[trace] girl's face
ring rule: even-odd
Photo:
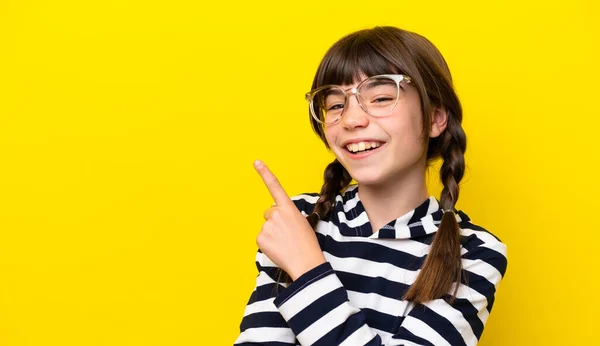
[[[325,137],[330,147],[339,161],[359,184],[368,185],[382,185],[387,182],[394,181],[415,173],[424,174],[426,157],[425,144],[422,137],[423,127],[420,100],[417,90],[409,84],[401,83],[401,93],[397,105],[391,113],[382,117],[375,117],[365,112],[359,105],[355,96],[350,97],[346,108],[340,121],[333,125],[324,126]],[[351,85],[345,85],[343,89],[356,87],[358,82]],[[360,151],[370,147],[370,150]]]

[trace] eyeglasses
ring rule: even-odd
[[[360,106],[365,112],[373,116],[380,117],[388,115],[395,108],[404,89],[400,87],[400,83],[411,83],[411,78],[404,75],[387,74],[369,77],[359,83],[355,88],[347,89],[346,90],[336,85],[328,85],[320,87],[307,93],[305,96],[310,105],[310,110],[314,119],[321,124],[326,125],[333,125],[340,121],[348,104],[349,97],[355,95]]]

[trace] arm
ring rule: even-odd
[[[245,309],[243,318],[240,325],[240,334],[233,345],[242,346],[292,346],[298,344],[295,336],[273,303],[274,297],[288,285],[284,284],[278,284],[276,280],[276,275],[277,267],[262,252],[258,251],[256,257],[256,265],[259,273],[256,280],[256,285],[254,290]]]
[[[300,277],[275,299],[274,303],[291,328],[300,343],[305,346],[338,345],[351,346],[432,345],[476,345],[492,306],[496,289],[506,269],[505,247],[499,242],[496,249],[480,246],[473,249],[463,255],[463,266],[467,284],[460,284],[456,301],[451,305],[441,298],[415,307],[411,311],[405,318],[394,336],[388,340],[382,340],[366,323],[366,317],[364,313],[350,304],[345,289],[329,263],[325,263],[311,270]]]
[[[265,222],[257,238],[257,244],[260,249],[257,255],[256,262],[259,273],[255,289],[245,310],[243,319],[240,326],[240,334],[234,345],[277,346],[296,345],[297,341],[295,335],[274,305],[274,298],[286,285],[277,284],[277,266],[287,272],[292,280],[314,266],[325,261],[314,231],[306,219],[303,209],[306,203],[299,201],[294,202],[287,195],[276,178],[262,162],[256,161],[255,166],[276,204],[264,213]],[[312,196],[305,196],[311,198],[319,198]]]
[[[499,284],[507,269],[506,248],[504,244],[498,242],[491,245],[487,244],[475,246],[467,251],[462,257],[464,283],[459,286],[455,302],[451,305],[441,298],[414,308],[406,317],[397,333],[393,338],[408,345],[476,345],[479,341],[495,300],[495,294]]]

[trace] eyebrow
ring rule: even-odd
[[[369,83],[365,84],[374,87],[381,85],[388,85],[388,84],[392,85],[396,85],[396,83],[392,80],[385,78],[381,78],[374,80]],[[346,92],[350,91],[354,88],[347,88],[345,89],[341,87],[343,86],[338,85],[337,86],[341,88]],[[370,78],[369,76],[357,84],[357,86],[362,84],[362,83]]]
[[[387,79],[383,78],[380,78],[380,79],[372,81],[372,82],[366,84],[366,85],[373,86],[385,85],[389,84],[396,85],[396,83],[392,80]]]
[[[331,95],[332,94],[343,94],[341,90],[334,88],[332,88],[328,90],[327,91],[324,96],[326,97]]]

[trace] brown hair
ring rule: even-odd
[[[461,125],[462,117],[462,107],[454,90],[450,72],[444,58],[435,46],[427,39],[419,34],[393,27],[375,27],[350,34],[342,38],[331,47],[323,58],[313,81],[312,89],[329,84],[351,84],[358,80],[361,75],[369,76],[392,73],[410,76],[412,85],[416,88],[420,96],[423,119],[422,139],[424,143],[427,135],[427,166],[440,157],[443,161],[440,171],[440,178],[443,185],[440,200],[441,208],[445,211],[453,211],[459,196],[459,183],[463,176],[465,167],[464,154],[466,147],[466,137]],[[462,271],[460,248],[460,231],[454,212],[445,212],[417,279],[405,294],[403,299],[419,303],[447,296],[455,282],[460,284]],[[348,171],[335,159],[325,170],[323,185],[313,213],[307,217],[314,229],[319,221],[328,219],[335,202],[335,196],[352,181]],[[428,137],[435,108],[442,108],[448,113],[447,126],[441,135],[435,138]],[[328,148],[323,128],[309,115],[313,129]],[[452,302],[458,288],[457,283],[450,299]]]

